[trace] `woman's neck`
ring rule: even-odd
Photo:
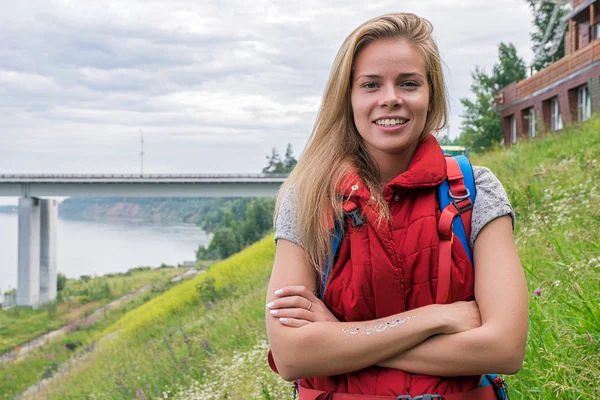
[[[404,151],[397,153],[387,153],[381,152],[372,156],[379,170],[381,184],[384,186],[398,176],[408,170],[410,163],[418,145],[418,143]]]

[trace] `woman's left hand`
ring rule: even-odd
[[[274,292],[279,297],[267,305],[271,315],[279,319],[281,324],[292,327],[300,327],[315,322],[338,322],[338,320],[318,297],[305,286],[287,286]]]

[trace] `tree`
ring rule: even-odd
[[[297,161],[293,154],[292,146],[288,143],[286,150],[285,157],[284,161],[281,160],[278,150],[274,147],[270,156],[266,156],[268,162],[266,167],[261,171],[265,174],[287,174],[291,172],[296,165]]]
[[[237,236],[232,228],[226,227],[222,227],[215,230],[213,238],[209,246],[209,252],[211,252],[211,247],[217,250],[220,259],[224,259],[237,252],[241,249]]]
[[[475,97],[475,101],[465,98],[460,99],[464,108],[462,124],[460,141],[462,145],[477,149],[488,147],[492,146],[494,142],[500,142],[502,135],[502,130],[500,118],[498,112],[494,109],[493,97],[495,93],[492,78],[487,75],[482,69],[476,67],[475,71],[471,73],[473,80],[471,90]]]
[[[267,156],[268,163],[266,167],[261,171],[266,174],[270,174],[285,173],[285,168],[284,164],[281,160],[279,153],[275,147],[273,147],[271,156]]]
[[[569,10],[569,4],[556,4],[550,1],[544,0],[527,0],[534,17],[534,30],[530,35],[533,45],[534,59],[532,65],[537,72],[546,67],[553,62],[563,57],[565,49],[564,34],[566,26],[562,19]]]
[[[498,91],[510,84],[510,83],[519,81],[526,78],[526,66],[524,61],[518,55],[515,47],[512,43],[510,44],[500,43],[498,52],[499,56],[499,63],[493,66],[493,71],[495,90]]]
[[[474,100],[466,98],[460,99],[464,109],[462,116],[461,135],[458,141],[463,145],[476,149],[489,148],[502,141],[502,127],[499,113],[494,105],[494,98],[502,88],[513,82],[526,78],[526,69],[524,61],[518,56],[514,45],[501,43],[498,50],[499,60],[493,67],[493,73],[489,76],[481,67],[476,67],[472,74],[473,82],[471,86],[471,90],[475,98]]]
[[[61,273],[58,273],[57,276],[57,292],[61,292],[65,287],[66,285],[67,279],[65,275]]]
[[[297,160],[294,158],[291,144],[289,142],[286,149],[284,164],[285,169],[287,173],[290,173],[297,164]]]

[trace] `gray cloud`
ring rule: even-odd
[[[477,65],[489,69],[496,60],[499,41],[513,42],[526,59],[530,58],[529,32],[531,16],[523,0],[494,1],[490,0],[384,1],[366,3],[354,0],[288,2],[272,0],[143,1],[139,0],[94,2],[30,1],[15,6],[6,0],[0,2],[3,12],[0,16],[0,172],[136,172],[139,168],[139,130],[145,132],[148,172],[260,172],[273,145],[283,151],[289,141],[298,155],[307,140],[335,54],[349,32],[370,17],[393,11],[411,11],[430,19],[445,63],[452,110],[449,130],[454,137],[459,131],[461,107],[458,99],[469,95],[470,72]]]

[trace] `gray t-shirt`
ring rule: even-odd
[[[472,247],[479,233],[485,225],[494,219],[506,215],[510,215],[513,223],[513,229],[515,224],[515,215],[502,184],[488,168],[484,167],[473,166],[473,170],[477,194],[472,214],[471,229],[471,236],[470,241]],[[296,195],[293,191],[287,191],[282,199],[276,222],[275,231],[275,242],[279,239],[285,239],[303,247],[303,243],[300,239],[297,228]]]

